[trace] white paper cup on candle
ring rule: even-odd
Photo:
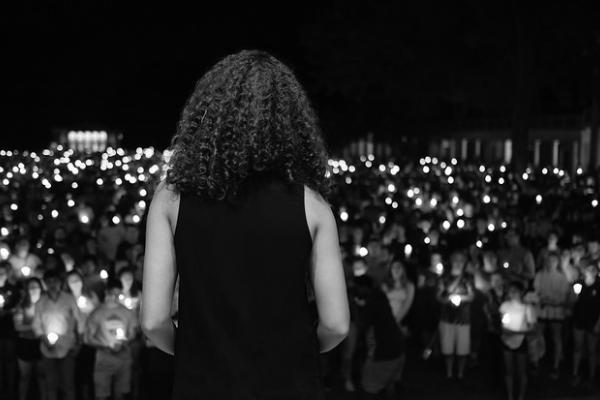
[[[56,344],[56,343],[58,340],[58,334],[54,332],[51,332],[47,334],[47,338],[48,342],[52,345]]]
[[[460,305],[462,300],[460,295],[458,294],[453,294],[449,296],[450,303],[451,302],[454,306],[459,307]]]

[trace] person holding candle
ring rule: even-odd
[[[506,299],[501,305],[499,310],[501,316],[502,332],[501,337],[503,348],[503,356],[505,368],[505,382],[508,400],[514,399],[514,387],[515,363],[516,365],[516,374],[519,380],[519,385],[518,400],[523,400],[525,396],[527,385],[527,346],[526,335],[533,330],[537,317],[534,308],[523,301],[524,287],[520,280],[510,282],[507,292]]]
[[[75,363],[76,367],[75,371],[76,377],[76,389],[82,399],[91,399],[93,385],[93,369],[95,354],[95,349],[83,342],[78,352]],[[82,315],[83,320],[86,321],[91,312],[99,305],[99,300],[96,294],[85,287],[83,282],[83,278],[79,270],[75,269],[66,274],[66,281],[67,291],[73,296]]]
[[[20,236],[15,243],[15,251],[8,259],[12,267],[11,274],[15,282],[22,281],[30,277],[36,276],[40,275],[38,269],[42,263],[41,259],[35,254],[30,252],[30,242],[28,236]]]
[[[61,290],[63,282],[59,273],[55,270],[47,270],[44,274],[44,281],[47,291],[36,304],[32,326],[34,333],[41,338],[42,367],[45,378],[45,391],[47,395],[47,400],[54,400],[58,398],[58,393],[62,392],[63,400],[75,400],[74,369],[79,337],[84,332],[84,320],[76,301],[71,294]]]
[[[451,266],[449,274],[439,281],[437,298],[441,305],[441,316],[439,324],[439,328],[441,351],[445,358],[446,376],[449,380],[453,377],[454,361],[458,359],[457,379],[463,379],[466,360],[470,353],[470,327],[471,317],[470,312],[471,304],[474,298],[474,290],[472,279],[465,271],[467,259],[465,253],[456,250],[450,257]]]
[[[120,303],[128,309],[132,311],[137,319],[139,314],[141,295],[140,283],[135,280],[135,272],[133,268],[129,267],[123,267],[118,273],[118,278],[121,284],[121,291],[118,298]],[[134,400],[139,397],[141,377],[141,356],[144,345],[144,342],[140,331],[138,331],[135,336],[131,337],[130,344],[133,362],[132,365],[132,396]]]
[[[24,285],[25,289],[25,295],[15,311],[14,318],[15,329],[18,334],[16,349],[19,371],[19,400],[26,400],[28,397],[28,391],[31,378],[34,376],[43,400],[45,397],[40,364],[42,356],[40,349],[40,340],[35,334],[33,330],[33,322],[36,304],[40,299],[43,293],[42,284],[41,279],[34,277],[26,280]]]
[[[16,334],[13,319],[14,309],[19,301],[19,292],[17,288],[8,281],[11,265],[6,261],[0,261],[0,393],[7,396],[8,399],[14,399],[15,393],[15,383],[17,366],[15,349],[16,341]]]
[[[577,298],[574,305],[572,318],[574,331],[573,330],[574,347],[573,360],[572,385],[578,385],[581,380],[579,373],[579,369],[583,352],[587,355],[589,380],[588,385],[595,379],[597,355],[597,349],[598,335],[600,332],[600,279],[598,279],[598,268],[596,263],[589,260],[583,265],[586,265],[583,271],[583,280],[574,284],[574,290],[577,286],[576,293]]]
[[[386,280],[382,283],[381,287],[388,298],[395,319],[400,329],[400,333],[403,347],[403,352],[401,356],[399,368],[395,377],[395,387],[401,386],[406,356],[405,347],[406,337],[408,333],[408,329],[406,325],[406,317],[412,306],[415,294],[415,285],[408,279],[405,268],[400,260],[394,260],[391,265],[389,273]]]
[[[519,232],[515,229],[509,229],[506,235],[506,239],[508,246],[507,248],[499,252],[499,258],[501,261],[501,265],[508,280],[520,279],[524,287],[528,286],[535,276],[535,262],[532,252],[521,244]]]
[[[138,321],[134,313],[119,302],[119,295],[122,289],[121,283],[117,280],[109,280],[107,283],[104,303],[94,310],[87,320],[84,337],[84,342],[97,349],[94,367],[94,383],[96,399],[100,400],[107,399],[111,396],[111,389],[114,384],[114,400],[122,400],[125,395],[131,393],[131,378],[132,356],[130,345],[131,340],[137,335],[138,327]]]
[[[553,346],[553,352],[551,378],[557,380],[559,373],[559,367],[562,356],[562,346],[563,340],[562,335],[563,323],[565,316],[565,311],[571,292],[571,287],[566,276],[560,268],[560,254],[557,252],[549,252],[544,256],[543,269],[536,273],[534,281],[534,288],[540,300],[540,308],[538,318],[538,322],[540,327],[540,331],[544,333],[546,329],[550,329]]]

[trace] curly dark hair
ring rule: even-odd
[[[229,55],[219,61],[197,81],[194,91],[183,108],[177,131],[171,141],[171,154],[166,175],[166,184],[172,184],[179,193],[194,193],[202,198],[216,200],[233,200],[248,183],[258,176],[278,177],[289,183],[303,183],[327,198],[331,191],[331,184],[327,153],[322,138],[317,116],[304,90],[290,69],[267,52],[259,50],[243,50],[235,54]]]

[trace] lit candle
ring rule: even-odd
[[[99,274],[101,279],[105,280],[108,279],[108,272],[104,269],[102,269]]]
[[[360,247],[359,251],[359,255],[362,257],[366,257],[364,256],[368,255],[368,249],[365,247]]]
[[[87,307],[88,303],[88,301],[86,297],[82,295],[80,295],[77,300],[77,302],[78,308],[83,309],[84,309]]]
[[[441,276],[443,274],[444,268],[443,264],[440,262],[435,265],[435,272],[436,274]]]
[[[51,332],[47,334],[47,338],[50,345],[55,345],[58,340],[59,337],[57,333],[53,332]]]
[[[449,299],[452,304],[457,307],[460,306],[462,299],[460,295],[458,294],[453,294],[449,296]]]
[[[125,330],[122,328],[117,328],[115,334],[115,339],[118,340],[126,340]]]
[[[413,250],[412,245],[408,244],[406,244],[404,248],[404,251],[405,255],[407,258],[411,256]]]
[[[30,276],[31,272],[31,268],[29,266],[25,265],[26,266],[22,266],[20,270],[22,275],[25,277],[26,277]]]
[[[3,295],[0,295],[0,308],[3,308],[5,303],[5,299]]]
[[[581,293],[582,289],[583,288],[581,283],[575,283],[573,286],[573,290],[576,295],[579,295]]]
[[[508,262],[504,262],[503,264],[503,268],[507,269],[509,268],[509,264]]]

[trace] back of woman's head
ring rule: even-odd
[[[169,161],[166,180],[182,193],[194,193],[203,198],[218,200],[235,198],[249,178],[261,175],[277,176],[288,182],[303,183],[326,196],[330,193],[330,181],[326,176],[327,156],[321,135],[317,117],[303,89],[290,69],[267,52],[256,50],[243,50],[238,53],[227,56],[214,65],[197,83],[182,112],[177,131],[171,142],[172,154]]]

